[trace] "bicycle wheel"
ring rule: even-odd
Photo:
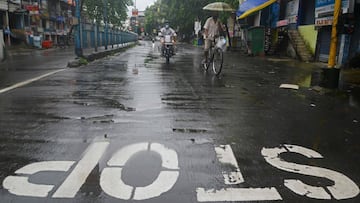
[[[213,65],[212,63],[213,72],[217,75],[219,75],[221,72],[223,64],[223,52],[220,48],[216,48],[214,51],[213,58]]]

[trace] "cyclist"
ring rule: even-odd
[[[220,31],[224,30],[223,29],[219,20],[218,19],[218,12],[214,11],[213,11],[211,15],[206,21],[203,28],[204,28],[204,54],[205,58],[203,62],[204,64],[208,62],[208,53],[211,46],[214,41],[214,39],[220,35]]]

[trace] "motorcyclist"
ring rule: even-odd
[[[176,34],[175,30],[173,30],[170,26],[169,22],[165,22],[164,26],[165,27],[161,28],[160,33],[162,38],[161,43],[162,43],[162,47],[161,48],[163,54],[164,48],[165,38],[166,36],[170,36],[171,40],[171,41],[175,47],[176,38],[177,34]],[[172,53],[175,54],[174,47],[172,47]]]
[[[176,35],[177,36],[175,31],[171,28],[169,22],[166,22],[163,28],[162,27],[160,31],[161,33],[161,34],[163,37],[167,35],[169,35],[175,39]]]

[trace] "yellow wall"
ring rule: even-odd
[[[314,53],[315,55],[316,43],[317,39],[317,35],[318,33],[316,29],[315,31],[315,26],[313,25],[307,25],[303,26],[299,26],[298,29],[301,35],[305,41],[305,42],[309,48],[313,55]]]

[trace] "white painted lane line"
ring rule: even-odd
[[[282,200],[282,199],[280,195],[275,188],[230,188],[218,190],[213,189],[209,190],[205,190],[204,188],[197,188],[196,193],[197,191],[197,200],[200,202],[215,202],[232,201],[230,202],[239,201],[263,201],[278,200]]]
[[[230,145],[220,145],[219,147],[215,147],[215,151],[217,155],[218,160],[223,164],[227,165],[231,165],[234,169],[234,171],[224,171],[222,172],[224,179],[225,184],[230,185],[243,183],[244,179],[241,173],[237,162],[231,147]]]
[[[88,176],[98,163],[108,146],[110,142],[97,142],[88,147],[83,158],[80,160],[71,173],[66,179],[63,183],[53,195],[54,198],[73,198],[84,183]]]
[[[61,69],[59,70],[53,71],[48,73],[31,79],[18,83],[6,88],[0,90],[0,94],[1,94],[14,89],[17,88],[24,86],[33,82],[41,79],[46,77],[57,73],[63,71],[67,69]]]

